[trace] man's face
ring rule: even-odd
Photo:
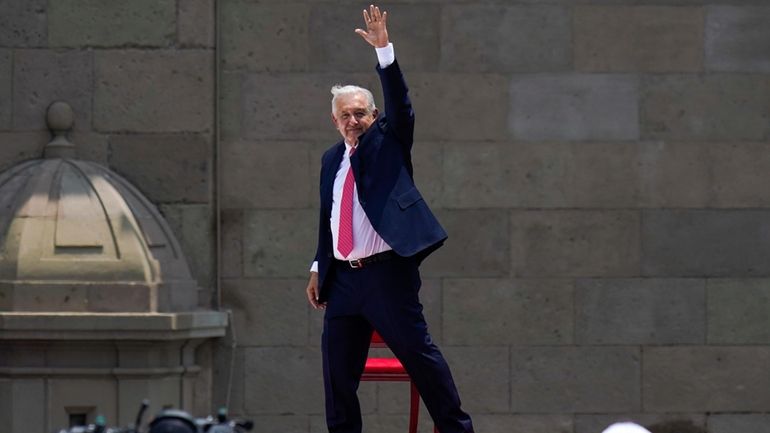
[[[358,141],[358,137],[366,131],[376,119],[378,112],[376,109],[370,112],[368,108],[366,97],[361,93],[353,93],[338,96],[335,102],[335,108],[332,114],[332,119],[336,128],[340,133],[348,144],[356,145]]]

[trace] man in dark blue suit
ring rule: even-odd
[[[460,401],[448,365],[430,337],[418,297],[421,282],[418,267],[422,260],[443,244],[447,236],[414,185],[411,155],[414,127],[414,115],[406,86],[387,35],[387,13],[372,5],[363,12],[366,30],[356,29],[356,33],[376,49],[379,62],[377,69],[383,89],[385,114],[380,116],[370,91],[356,86],[335,86],[332,90],[332,120],[343,139],[323,154],[320,182],[321,202],[317,250],[307,289],[308,301],[316,308],[326,309],[322,339],[323,365],[328,430],[333,433],[361,433],[362,425],[357,390],[364,367],[373,330],[377,331],[406,368],[417,387],[440,433],[465,433],[473,431],[470,417],[460,409]]]

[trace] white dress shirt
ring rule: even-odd
[[[359,202],[357,191],[357,185],[354,189],[353,200],[353,217],[352,221],[353,231],[353,249],[347,257],[343,257],[337,249],[339,226],[341,197],[345,178],[350,167],[350,151],[353,146],[345,141],[345,150],[336,175],[333,187],[333,199],[330,223],[332,233],[333,249],[335,258],[341,260],[351,260],[363,258],[392,249],[379,235],[374,229]],[[376,49],[380,67],[385,68],[394,62],[395,58],[393,43],[385,47]],[[318,264],[315,260],[311,267],[310,272],[317,272]]]

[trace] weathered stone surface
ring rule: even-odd
[[[525,279],[446,279],[444,293],[445,340],[446,344],[474,346],[520,344],[573,344],[574,324],[573,305],[573,284],[571,280]]]
[[[360,9],[351,8],[349,4],[329,3],[313,4],[309,22],[310,48],[308,65],[311,70],[328,71],[352,71],[373,73],[377,60],[376,54],[371,46],[352,31],[357,28],[365,28]],[[389,34],[406,36],[394,40],[394,47],[399,64],[406,73],[418,71],[435,71],[439,63],[440,12],[438,4],[413,4],[409,5],[387,4]]]
[[[46,391],[45,380],[36,378],[27,379],[19,377],[0,381],[0,401],[8,402],[0,412],[3,416],[0,426],[4,431],[13,432],[36,431],[47,431],[46,420],[46,412],[42,403],[46,398]]]
[[[706,207],[712,202],[715,185],[712,185],[715,176],[709,143],[696,143],[659,141],[657,142],[631,143],[638,146],[639,154],[635,157],[635,162],[639,176],[641,207]]]
[[[150,51],[123,50],[119,51],[97,51],[95,59],[94,127],[101,131],[164,132],[195,132],[210,131],[213,127],[214,79],[212,51],[203,50],[156,50]]]
[[[766,25],[770,17],[770,7],[758,7],[713,5],[707,8],[705,45],[706,59],[706,66],[707,70],[749,72],[770,72],[770,28]]]
[[[243,214],[242,210],[228,210],[226,209],[221,211],[221,251],[222,259],[221,268],[222,276],[226,278],[239,277],[243,275],[243,229],[244,225]]]
[[[770,246],[766,241],[766,234],[770,228],[770,212],[761,210],[649,210],[643,212],[641,230],[643,242],[642,249],[642,275],[647,276],[726,276],[737,277],[770,275]]]
[[[571,415],[521,415],[499,414],[477,414],[473,413],[472,417],[474,429],[480,432],[515,432],[538,433],[573,433],[573,423]]]
[[[701,71],[703,66],[703,33],[704,9],[693,7],[640,6],[635,7],[600,6],[583,6],[575,8],[574,23],[575,68],[581,71],[628,72],[694,72]]]
[[[570,24],[571,18],[567,8],[552,6],[513,6],[472,4],[444,6],[442,13],[442,29],[450,29],[442,35],[441,48],[442,69],[453,71],[507,72],[550,72],[566,70],[571,67]]]
[[[242,347],[232,348],[233,336],[231,330],[228,330],[228,334],[223,339],[219,339],[215,344],[213,353],[214,357],[213,363],[214,367],[212,372],[214,383],[230,383],[232,386],[214,386],[212,390],[213,396],[213,401],[225,402],[229,402],[228,409],[232,416],[244,416],[245,360],[244,352],[246,349]],[[238,378],[238,380],[231,380],[231,378]]]
[[[431,276],[456,277],[473,277],[496,276],[509,275],[509,266],[508,215],[505,210],[466,210],[461,211],[436,211],[437,217],[449,235],[449,237],[444,246],[432,254],[424,263],[422,268],[425,275]]]
[[[632,347],[538,347],[516,346],[511,348],[511,408],[513,412],[535,413],[584,412],[601,412],[605,413],[637,411],[641,409],[641,395],[639,387],[640,363],[639,349]]]
[[[306,208],[311,206],[312,196],[317,195],[317,182],[310,181],[316,179],[316,175],[308,170],[311,157],[309,153],[310,144],[305,142],[274,141],[260,142],[242,140],[233,142],[227,140],[221,144],[221,165],[228,168],[221,173],[222,182],[220,191],[223,208]]]
[[[652,412],[671,412],[682,411],[705,412],[726,412],[730,411],[753,412],[766,412],[770,406],[770,372],[767,368],[770,358],[770,347],[726,347],[645,347],[643,356],[642,389],[645,410]]]
[[[44,146],[50,141],[50,133],[41,131],[39,132],[23,132],[19,133],[13,132],[8,132],[0,133],[0,172],[1,172],[25,160],[42,158]]]
[[[228,279],[223,282],[222,294],[224,307],[233,309],[235,330],[240,346],[301,346],[306,344],[307,340],[308,317],[307,310],[302,294],[307,283],[307,280],[284,279],[235,280]]]
[[[244,242],[243,246],[244,260],[244,276],[251,277],[288,277],[307,278],[315,254],[317,239],[318,214],[316,210],[263,210],[259,211],[245,211],[244,216]]]
[[[18,130],[47,130],[46,113],[50,104],[58,100],[67,102],[73,109],[75,116],[75,130],[91,130],[91,120],[93,89],[93,53],[85,51],[72,51],[58,52],[47,50],[18,50],[14,57],[14,86],[13,95],[14,117],[14,128]]]
[[[268,414],[274,415],[285,414],[301,415],[306,414],[322,414],[324,409],[323,398],[323,376],[321,372],[321,353],[313,348],[270,347],[244,348],[245,363],[244,386],[245,392],[244,409],[246,413],[257,415]]]
[[[75,145],[77,158],[80,159],[95,162],[101,165],[108,166],[109,162],[109,144],[107,135],[100,134],[89,131],[75,131],[70,134],[70,139]]]
[[[199,205],[165,204],[158,207],[176,236],[179,242],[191,272],[202,290],[200,305],[210,308],[216,281],[216,271],[215,267],[216,259],[216,232],[214,211],[209,204]]]
[[[307,69],[310,54],[308,28],[310,21],[310,5],[301,3],[267,4],[237,1],[233,2],[224,2],[221,7],[222,28],[223,67],[228,70],[243,68],[256,71],[302,71]],[[299,94],[305,93],[299,90]]]
[[[457,207],[565,207],[636,206],[640,203],[639,166],[638,162],[641,143],[509,143],[447,144],[444,154],[444,203]]]
[[[770,125],[767,121],[770,116],[770,106],[766,103],[770,96],[770,80],[763,76],[749,75],[711,74],[707,75],[652,75],[644,77],[642,81],[640,112],[642,138],[649,139],[682,140],[760,140],[766,138],[770,132]]]
[[[406,79],[409,86],[416,118],[415,136],[418,141],[443,140],[466,140],[470,141],[499,140],[507,137],[506,122],[508,107],[508,96],[505,91],[507,82],[504,76],[493,74],[411,74],[405,70]]]
[[[770,344],[770,317],[767,313],[770,309],[770,280],[764,279],[712,279],[707,281],[708,329],[708,344]]]
[[[638,413],[630,413],[626,414],[614,414],[610,415],[594,414],[575,414],[575,428],[574,433],[594,433],[601,432],[610,425],[619,422],[630,421],[646,427],[649,429],[653,426],[658,426],[659,430],[652,431],[681,431],[673,426],[686,426],[692,428],[705,428],[706,421],[705,416],[696,414],[660,414]],[[695,433],[697,430],[687,430],[681,429],[681,430]],[[665,430],[663,426],[668,426],[670,430]]]
[[[764,433],[770,433],[770,415],[766,414],[713,414],[708,417],[709,432],[714,433],[728,433],[741,432]]]
[[[215,0],[178,0],[177,25],[177,37],[178,41],[182,47],[199,47],[210,48],[214,47],[215,31]]]
[[[60,47],[69,47],[92,46],[98,47],[137,46],[164,47],[173,44],[176,31],[176,2],[172,0],[145,0],[126,2],[104,2],[97,0],[62,0],[49,3],[47,12],[48,22],[48,41],[51,46]]]
[[[485,347],[481,346],[469,347],[446,346],[441,349],[449,365],[464,407],[468,412],[491,413],[502,413],[510,410],[509,401],[509,352],[507,347]]]
[[[713,178],[713,206],[731,208],[767,208],[770,204],[770,188],[766,187],[770,170],[770,143],[734,143],[721,143],[711,146],[710,153],[713,166],[712,172]]]
[[[575,290],[576,336],[577,344],[636,344],[643,345],[682,344],[705,344],[706,333],[705,280],[696,279],[587,279],[577,281]]]
[[[240,109],[238,113],[239,119],[232,121],[230,128],[232,134],[240,138],[266,139],[317,140],[330,145],[342,139],[331,121],[331,88],[335,83],[356,84],[370,89],[374,92],[376,102],[382,103],[375,90],[380,88],[375,74],[283,74],[279,75],[265,74],[244,74],[239,88],[238,77],[234,77],[229,91],[235,94],[227,97],[230,104],[236,99]],[[286,95],[301,95],[302,103],[297,103],[298,99]]]
[[[40,47],[46,44],[47,25],[46,16],[47,0],[4,0],[0,8],[3,12],[0,16],[0,46],[7,47]]]
[[[515,276],[550,277],[565,276],[604,276],[604,277],[637,275],[639,270],[640,241],[639,234],[640,214],[635,211],[566,211],[515,211],[511,213],[510,240],[512,265]]]
[[[11,125],[12,113],[13,60],[12,51],[8,50],[0,49],[0,129],[9,129]]]
[[[129,180],[154,202],[175,202],[204,203],[210,201],[211,163],[211,144],[209,135],[191,134],[189,135],[115,135],[110,137],[110,166]]]
[[[508,128],[512,137],[522,140],[534,141],[543,140],[567,140],[574,141],[597,140],[635,140],[639,138],[638,104],[639,94],[639,81],[636,77],[624,75],[594,74],[542,74],[538,75],[517,75],[510,79],[510,110],[508,118]]]

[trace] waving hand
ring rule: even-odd
[[[386,23],[387,19],[387,11],[380,12],[380,8],[374,5],[370,5],[369,10],[363,10],[363,16],[366,26],[366,31],[358,28],[354,31],[358,34],[371,45],[377,48],[382,48],[388,45],[389,42]]]

